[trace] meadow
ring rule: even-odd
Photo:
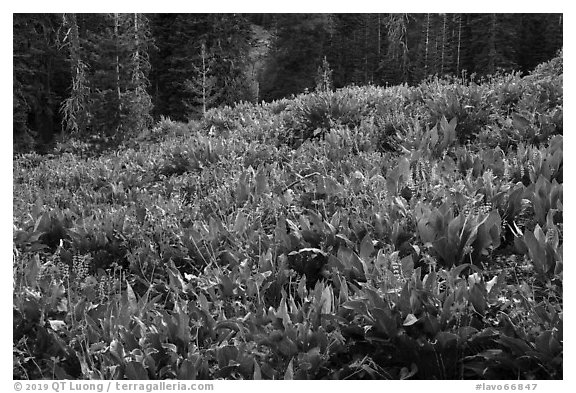
[[[485,78],[431,78],[416,86],[353,86],[331,91],[318,91],[268,103],[246,103],[211,109],[202,120],[184,123],[163,119],[133,140],[79,139],[60,144],[50,155],[24,154],[13,157],[13,362],[15,379],[563,379],[563,69],[561,56],[538,67],[528,75],[500,74]]]

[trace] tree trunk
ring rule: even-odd
[[[70,25],[70,45],[69,45],[72,82],[72,88],[70,97],[64,101],[61,108],[64,116],[66,131],[74,133],[84,133],[87,124],[88,110],[85,105],[87,96],[89,93],[86,83],[85,66],[81,58],[79,32],[76,15],[72,12],[67,19],[64,14],[64,23]]]
[[[457,14],[458,31],[457,46],[456,68],[456,74],[459,75],[460,71],[460,61],[461,41],[462,22],[462,18],[461,14]]]
[[[139,29],[138,22],[138,14],[134,12],[134,33],[135,45],[134,64],[135,68],[134,73],[136,80],[136,85],[138,85],[139,71],[139,35],[138,37],[139,32],[138,27]]]
[[[488,73],[491,74],[495,73],[496,61],[496,37],[497,15],[494,13],[490,15],[489,35],[488,48]]]
[[[202,99],[203,117],[205,117],[207,110],[207,94],[206,90],[207,80],[207,75],[208,71],[206,63],[206,47],[204,43],[202,43],[201,51],[202,65]]]
[[[364,83],[366,84],[368,80],[368,34],[369,14],[366,14],[364,20],[364,28],[365,32],[364,43]]]
[[[378,19],[378,22],[377,27],[378,31],[377,46],[377,62],[381,61],[380,60],[381,50],[381,15],[379,14],[377,15]]]
[[[430,21],[430,15],[428,12],[426,15],[426,22],[425,27],[426,31],[425,40],[425,57],[424,62],[425,78],[428,74],[428,61],[429,45],[429,41]]]
[[[119,14],[115,12],[114,17],[114,32],[116,43],[116,54],[115,58],[116,64],[116,86],[119,111],[121,110],[121,97],[120,76],[120,72],[119,47],[120,43],[119,34]]]
[[[445,57],[446,35],[447,16],[446,12],[443,16],[442,36],[441,53],[441,75],[445,74],[444,73]]]

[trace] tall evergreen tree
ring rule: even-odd
[[[250,26],[245,16],[234,14],[160,14],[152,16],[152,31],[156,39],[157,50],[152,57],[152,95],[157,108],[156,115],[162,114],[178,120],[186,120],[189,112],[187,105],[198,98],[185,82],[193,80],[198,76],[194,65],[199,57],[201,41],[205,43],[207,52],[213,54],[214,62],[212,68],[213,75],[217,75],[217,84],[215,88],[219,91],[219,96],[213,105],[232,104],[237,101],[254,99],[250,94],[251,88],[246,82],[246,75],[249,66],[247,62],[251,36]]]
[[[409,19],[409,14],[390,14],[386,16],[385,23],[387,30],[387,34],[388,46],[385,60],[382,64],[384,70],[384,78],[386,83],[391,84],[403,83],[408,81],[409,65],[409,54],[407,30]]]
[[[148,53],[153,40],[150,32],[148,18],[142,14],[135,13],[127,15],[131,27],[127,29],[127,33],[126,42],[130,60],[129,65],[129,80],[127,84],[127,92],[124,98],[126,110],[126,115],[122,120],[131,132],[140,132],[150,126],[152,122],[152,101],[147,89],[150,83],[148,77],[151,66]]]
[[[453,41],[455,44],[454,52],[455,62],[455,69],[456,75],[460,75],[461,68],[461,51],[462,45],[461,47],[462,37],[462,14],[454,14],[454,25],[455,27],[453,35]]]
[[[185,84],[186,90],[193,95],[193,99],[189,102],[185,102],[189,112],[189,117],[193,118],[200,114],[204,117],[209,107],[211,107],[218,98],[219,94],[217,87],[217,77],[213,74],[214,62],[214,56],[208,52],[205,42],[201,42],[198,59],[198,65],[193,64],[195,74],[193,79],[186,79]]]
[[[84,134],[89,120],[89,101],[90,91],[86,74],[87,70],[87,66],[82,58],[78,25],[76,14],[63,14],[63,26],[68,28],[68,33],[65,38],[69,49],[69,57],[71,72],[71,87],[70,96],[62,102],[61,110],[64,118],[64,129],[68,132],[74,134]]]
[[[89,100],[90,104],[86,109],[87,115],[90,119],[89,125],[91,133],[109,136],[124,137],[137,133],[151,124],[151,100],[147,90],[150,65],[148,58],[148,51],[152,41],[146,16],[140,14],[87,14],[81,15],[80,29],[84,31],[80,44],[82,51],[86,54],[87,76],[91,91]]]
[[[69,69],[65,61],[65,52],[61,44],[61,14],[13,14],[13,106],[14,122],[13,129],[15,140],[27,134],[37,135],[43,143],[49,141],[55,133],[60,131],[60,121],[59,106],[66,94],[66,89],[69,82]]]

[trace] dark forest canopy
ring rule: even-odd
[[[563,14],[423,14],[13,14],[13,107],[14,139],[18,146],[49,143],[56,134],[87,136],[130,136],[148,127],[162,116],[184,121],[201,117],[209,107],[244,101],[256,102],[273,100],[314,89],[323,75],[329,75],[332,89],[354,84],[394,85],[404,83],[413,85],[432,75],[453,75],[471,78],[502,72],[527,72],[540,63],[554,57],[563,45]]]

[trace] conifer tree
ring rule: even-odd
[[[63,14],[63,26],[68,27],[68,32],[67,36],[69,51],[69,58],[71,70],[71,87],[70,96],[63,101],[61,108],[63,113],[64,129],[71,134],[85,134],[89,118],[89,99],[90,91],[87,78],[87,66],[82,59],[78,26],[77,21],[76,14]]]
[[[14,138],[16,143],[20,143],[21,136],[31,142],[31,138],[37,138],[37,142],[48,142],[52,137],[54,133],[60,130],[60,114],[59,109],[61,101],[66,97],[69,80],[69,67],[66,61],[66,54],[61,41],[63,33],[61,26],[62,20],[62,14],[13,14],[13,98]]]
[[[386,16],[385,22],[387,29],[388,46],[386,63],[383,64],[387,71],[386,76],[387,81],[393,84],[407,82],[408,78],[409,62],[408,50],[407,31],[409,16],[408,14],[390,14]]]
[[[129,65],[130,71],[129,75],[130,79],[126,86],[128,90],[125,96],[126,116],[123,121],[132,133],[140,133],[152,124],[151,112],[152,108],[152,101],[147,89],[149,85],[148,75],[151,67],[149,60],[148,51],[152,41],[149,28],[148,20],[144,14],[135,13],[128,16],[132,19],[131,29],[128,29],[128,42],[130,61]]]
[[[316,91],[321,92],[326,92],[332,90],[332,70],[325,55],[322,62],[322,65],[318,67],[316,78]]]
[[[147,19],[143,14],[89,14],[83,16],[83,27],[87,34],[80,42],[86,54],[91,71],[86,75],[91,89],[88,111],[92,133],[124,138],[139,132],[151,124],[151,99],[147,90],[149,84],[148,77],[150,66],[148,51],[152,41]]]
[[[219,95],[217,88],[217,78],[213,74],[214,56],[207,51],[206,45],[203,41],[200,46],[200,53],[198,59],[199,65],[193,64],[194,76],[192,79],[186,79],[184,83],[187,91],[193,96],[185,103],[190,112],[188,116],[194,118],[199,112],[204,118],[208,109],[215,102]]]
[[[250,82],[246,75],[249,71],[248,57],[251,34],[249,23],[244,16],[235,14],[159,14],[152,16],[152,31],[156,39],[157,48],[152,59],[152,88],[156,113],[178,120],[186,120],[190,113],[190,106],[199,105],[194,101],[199,97],[194,92],[194,82],[197,72],[194,66],[202,68],[199,59],[201,41],[205,43],[206,53],[213,57],[210,73],[216,77],[214,90],[219,92],[212,105],[229,104],[252,97]],[[191,85],[185,81],[190,80]]]
[[[460,74],[461,55],[461,51],[462,23],[462,18],[461,14],[456,14],[455,17],[455,24],[457,27],[457,33],[455,33],[456,39],[455,38],[456,46],[455,54],[456,70],[456,75],[459,76]]]

